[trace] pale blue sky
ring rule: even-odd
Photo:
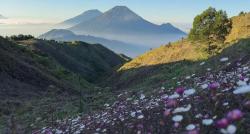
[[[105,11],[117,5],[124,5],[128,7],[146,19],[156,23],[171,22],[192,23],[193,17],[208,7],[212,6],[218,9],[222,9],[227,11],[230,17],[236,15],[241,11],[250,11],[250,0],[0,0],[0,14],[12,18],[40,19],[44,20],[53,21],[60,21],[77,15],[84,11],[91,9],[98,9],[102,11]]]

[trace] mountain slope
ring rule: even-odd
[[[82,42],[76,42],[78,41],[72,42],[58,43],[54,41],[48,41],[36,40],[32,42],[33,47],[35,47],[44,53],[52,57],[65,68],[84,77],[87,80],[92,82],[95,80],[104,73],[110,72],[111,71],[117,66],[121,65],[125,62],[127,62],[123,58],[106,48],[101,45],[97,44],[89,44]],[[21,42],[24,43],[26,42]]]
[[[0,19],[8,19],[6,17],[0,14]]]
[[[100,45],[79,42],[69,43],[70,42],[61,43],[36,39],[17,41],[0,37],[0,59],[1,63],[0,68],[0,100],[0,133],[9,133],[14,131],[18,131],[18,133],[31,133],[30,131],[38,126],[48,124],[55,119],[57,119],[77,114],[79,110],[79,100],[80,92],[84,93],[84,96],[90,97],[89,100],[83,102],[88,104],[88,110],[84,108],[84,112],[99,107],[105,101],[105,97],[109,94],[108,90],[102,90],[91,83],[97,81],[99,77],[106,75],[116,67],[118,67],[126,61],[125,59]],[[95,97],[97,92],[106,91],[96,99]]]
[[[109,39],[113,39],[118,40],[134,43],[150,45],[152,46],[161,44],[166,42],[175,40],[180,38],[186,35],[185,33],[170,24],[156,25],[145,20],[126,7],[122,6],[117,6],[97,17],[89,21],[85,22],[79,24],[68,29],[78,34],[83,34],[92,35]]]
[[[64,21],[58,24],[58,26],[71,27],[83,22],[85,22],[90,20],[101,15],[103,13],[98,10],[94,9],[95,10],[90,10],[86,11],[81,14],[77,16]]]
[[[247,13],[237,16],[231,18],[232,22],[232,28],[231,33],[227,36],[226,41],[227,42],[229,42],[234,41],[238,39],[250,37],[250,13]]]
[[[68,30],[58,29],[54,29],[38,37],[40,38],[49,40],[54,39],[52,40],[63,41],[82,41],[93,44],[99,43],[119,54],[120,53],[127,55],[131,57],[135,57],[145,52],[151,48],[147,47],[144,47],[139,45],[135,45],[114,40],[109,40],[102,38],[92,36],[78,35],[77,35],[72,32]]]
[[[35,132],[45,134],[48,132],[71,130],[72,133],[94,133],[98,132],[109,133],[129,133],[133,134],[140,133],[156,133],[163,134],[168,133],[175,134],[223,133],[227,134],[240,133],[249,133],[249,102],[250,87],[249,83],[250,69],[250,39],[245,39],[226,48],[219,54],[208,59],[200,61],[179,61],[175,63],[170,63],[149,68],[155,68],[149,72],[141,72],[140,77],[145,79],[139,83],[140,87],[124,90],[117,93],[115,101],[105,104],[103,109],[94,113],[90,113],[86,115],[74,117],[59,121],[54,127],[48,126]],[[151,85],[142,86],[150,77],[153,82],[151,84],[160,84],[152,88]],[[132,81],[126,84],[132,84]],[[132,71],[127,73],[134,73]]]

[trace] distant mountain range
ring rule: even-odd
[[[103,37],[109,39],[113,39],[138,44],[142,44],[150,46],[155,46],[155,45],[159,46],[160,44],[164,44],[167,42],[176,40],[186,35],[187,34],[175,27],[169,23],[161,25],[157,25],[150,22],[144,19],[132,11],[128,8],[124,6],[116,6],[101,15],[90,20],[82,22],[68,29],[78,34],[87,34],[99,37]]]
[[[106,39],[92,36],[86,35],[77,35],[72,32],[68,30],[60,29],[54,29],[50,31],[38,37],[38,38],[51,40],[64,41],[82,41],[93,44],[99,43],[108,48],[119,54],[123,54],[127,55],[131,57],[135,57],[139,54],[143,53],[149,50],[150,49],[149,47],[145,47],[138,45],[121,42],[122,41],[110,40]]]
[[[79,40],[84,41],[90,43],[100,43],[114,51],[118,53],[123,53],[129,56],[134,57],[139,55],[143,53],[150,48],[154,48],[166,43],[174,41],[186,36],[186,33],[175,27],[169,23],[158,25],[152,23],[144,19],[132,11],[128,8],[124,6],[117,6],[103,13],[97,10],[90,10],[83,13],[77,16],[67,20],[57,25],[60,29],[61,26],[66,27],[71,27],[66,30],[53,30],[40,36],[39,38],[52,39],[63,41],[63,40],[68,41]],[[139,45],[133,45],[137,43]]]

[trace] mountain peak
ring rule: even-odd
[[[102,12],[96,9],[92,9],[94,10],[88,10],[79,15],[64,21],[65,22],[63,22],[58,25],[63,25],[68,26],[70,27],[78,24],[84,22],[88,21],[98,16],[102,15]]]
[[[116,6],[111,9],[115,10],[131,10],[126,6]]]
[[[102,14],[102,12],[97,9],[91,9],[93,10],[88,10],[82,13],[81,15],[90,14]]]
[[[138,20],[142,18],[127,7],[125,6],[116,6],[104,13],[105,16],[109,16],[109,17],[114,19],[115,18],[119,20],[125,21]]]

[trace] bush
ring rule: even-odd
[[[14,35],[9,37],[10,39],[15,41],[19,41],[31,39],[35,38],[31,35],[24,35],[20,34],[18,35]]]
[[[199,15],[196,16],[193,23],[193,27],[191,30],[189,35],[189,39],[194,40],[202,40],[214,42],[220,41],[224,41],[226,36],[228,35],[231,29],[231,21],[228,19],[227,14],[226,12],[221,10],[217,11],[216,10],[215,8],[209,7],[209,8]]]

